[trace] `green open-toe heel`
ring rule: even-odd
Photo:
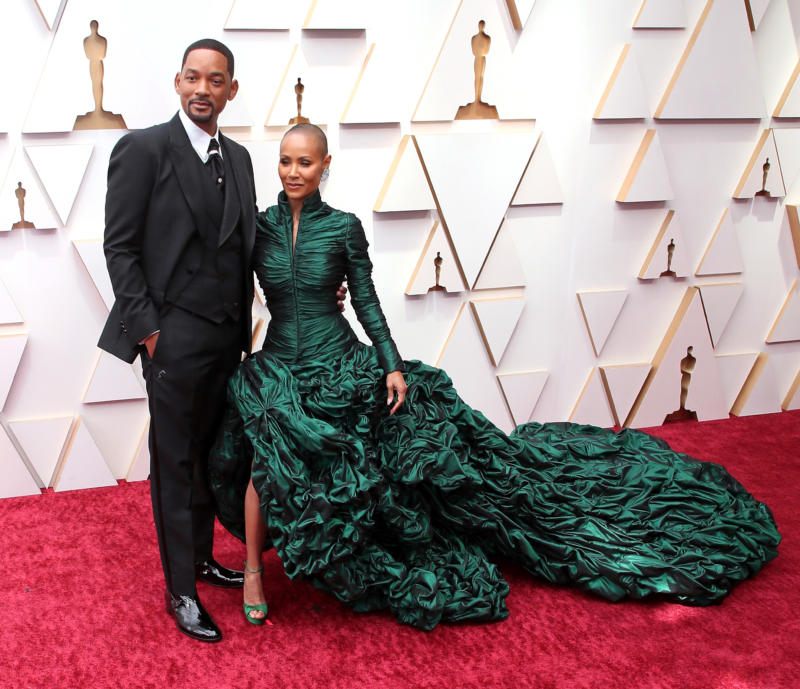
[[[249,623],[256,625],[263,625],[267,619],[268,607],[266,603],[262,604],[250,605],[243,602],[244,615]],[[259,568],[255,570],[250,569],[247,565],[247,561],[245,559],[244,566],[245,572],[257,574],[263,573],[263,565]],[[254,618],[249,614],[253,611],[260,611],[264,613],[264,618]]]

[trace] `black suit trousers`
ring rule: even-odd
[[[161,315],[159,339],[153,357],[142,353],[143,375],[146,383],[151,420],[149,438],[151,461],[151,494],[154,518],[167,587],[174,595],[194,595],[196,591],[194,564],[211,557],[215,511],[207,480],[207,458],[221,420],[224,405],[226,383],[240,361],[242,323],[227,319],[222,323],[216,323],[174,306]]]

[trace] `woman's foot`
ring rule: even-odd
[[[263,566],[260,566],[256,569],[250,568],[245,560],[244,567],[243,606],[245,615],[248,621],[252,624],[259,625],[264,624],[266,619],[268,610],[266,600],[264,593],[262,580]]]

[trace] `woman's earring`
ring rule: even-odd
[[[322,181],[326,181],[329,177],[330,172],[329,168],[325,168],[322,172],[321,175],[321,179]]]

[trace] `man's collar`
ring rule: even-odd
[[[179,117],[193,148],[197,153],[203,163],[207,162],[208,154],[208,146],[212,136],[195,124],[181,108],[178,112]],[[220,144],[219,129],[217,129],[215,137]]]

